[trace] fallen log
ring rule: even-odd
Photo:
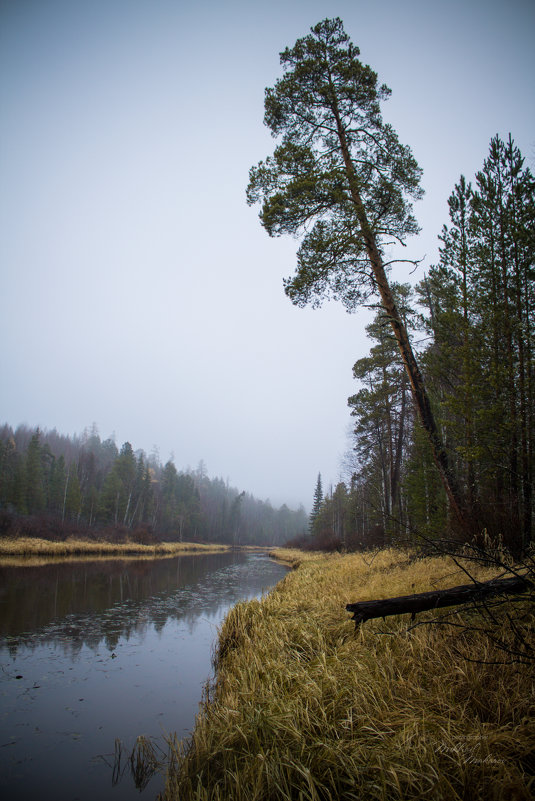
[[[485,582],[458,586],[452,588],[378,600],[366,601],[347,604],[346,610],[353,613],[352,617],[356,626],[370,619],[400,614],[411,613],[413,620],[417,613],[429,610],[458,605],[480,600],[489,596],[501,594],[515,594],[523,592],[532,587],[532,583],[520,575],[511,578],[501,579],[495,579]]]

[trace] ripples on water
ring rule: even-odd
[[[186,556],[152,560],[115,560],[0,569],[0,790],[4,798],[15,799],[107,799],[154,798],[161,786],[155,778],[141,794],[126,778],[112,789],[111,770],[98,755],[107,755],[112,762],[115,738],[120,738],[129,749],[140,734],[157,739],[175,730],[180,738],[191,731],[205,682],[211,675],[211,654],[218,628],[229,608],[239,600],[259,596],[283,577],[287,569],[260,555],[239,553]]]

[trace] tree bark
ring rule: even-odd
[[[353,603],[347,605],[346,610],[353,613],[352,617],[356,626],[370,619],[400,614],[411,613],[414,619],[415,614],[424,611],[462,604],[472,601],[477,601],[492,595],[521,593],[532,587],[531,581],[519,576],[505,579],[494,579],[486,582],[459,586],[447,589],[391,598]]]

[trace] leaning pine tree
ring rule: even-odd
[[[421,172],[409,148],[401,144],[394,129],[382,120],[379,103],[390,95],[388,87],[377,85],[377,74],[358,60],[360,50],[350,42],[340,19],[322,21],[290,49],[286,49],[280,56],[285,73],[275,86],[265,91],[265,123],[280,141],[272,156],[251,169],[247,196],[249,204],[262,201],[261,222],[271,237],[285,233],[304,234],[298,253],[296,274],[285,282],[285,291],[294,304],[319,306],[326,296],[341,300],[349,311],[377,293],[394,333],[409,380],[416,409],[427,436],[451,507],[459,523],[466,529],[460,490],[453,473],[433,415],[426,388],[389,283],[383,248],[419,231],[408,198],[419,199],[423,193],[419,185]]]

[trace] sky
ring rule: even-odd
[[[333,302],[317,310],[295,308],[284,294],[282,280],[293,274],[298,240],[269,237],[244,199],[249,168],[268,156],[276,145],[263,121],[264,90],[282,76],[278,54],[323,18],[340,16],[361,57],[393,91],[382,112],[422,166],[425,197],[414,208],[422,232],[411,240],[403,256],[423,260],[414,274],[399,266],[392,278],[417,282],[438,257],[438,235],[447,218],[447,199],[462,173],[471,181],[487,155],[491,137],[511,133],[533,171],[535,167],[535,3],[531,0],[339,0],[273,0],[267,4],[235,0],[0,0],[0,423],[21,424],[77,435],[95,422],[103,440],[109,436],[150,453],[156,447],[163,463],[172,457],[178,469],[195,468],[202,459],[209,474],[271,503],[310,508],[319,471],[326,490],[344,477],[343,456],[350,447],[348,397],[357,390],[351,366],[370,349],[365,330],[372,313],[364,308],[350,314]]]

